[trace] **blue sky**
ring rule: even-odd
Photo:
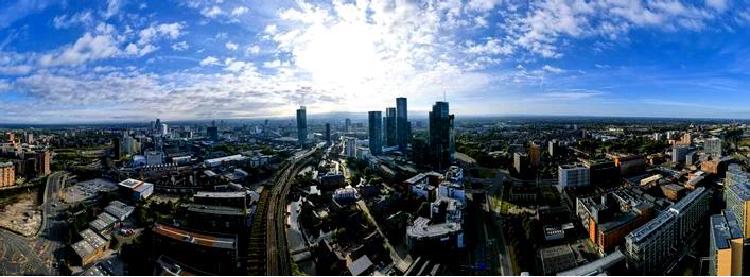
[[[91,1],[31,0],[3,3],[0,14],[0,123],[48,123],[149,120],[157,116],[167,120],[196,119],[257,118],[292,115],[296,106],[306,104],[310,112],[382,110],[395,104],[395,97],[406,96],[413,111],[423,111],[446,94],[456,115],[502,115],[506,114],[750,118],[750,7],[746,1],[712,0],[679,1],[675,0],[546,0],[532,1],[490,0],[272,1],[188,0],[141,1],[125,0]]]

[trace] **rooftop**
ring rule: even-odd
[[[606,256],[589,263],[582,265],[570,270],[558,273],[557,276],[593,276],[603,274],[609,268],[615,264],[625,259],[624,255],[619,249],[614,252]]]
[[[245,213],[242,209],[230,207],[218,206],[207,205],[197,204],[192,203],[187,205],[188,211],[193,212],[205,213],[225,215],[245,215]]]
[[[230,249],[237,249],[236,240],[233,238],[225,238],[212,236],[189,231],[172,226],[159,224],[156,224],[153,228],[154,232],[159,235],[176,240],[207,247]]]
[[[143,181],[131,178],[127,178],[129,179],[124,180],[119,183],[120,186],[130,189],[134,189],[139,186],[145,183]]]
[[[246,197],[247,193],[247,192],[243,191],[223,192],[200,191],[199,191],[193,196],[196,197],[202,197],[223,198],[242,198]]]
[[[750,186],[747,184],[735,184],[737,185],[730,186],[730,190],[742,200],[745,201],[750,201]]]
[[[407,227],[407,235],[412,237],[425,238],[439,237],[461,230],[460,224],[454,223],[445,223],[441,224],[429,225],[430,219],[420,217],[415,219],[412,225]]]
[[[730,211],[723,215],[719,214],[712,215],[710,218],[710,222],[712,230],[712,238],[711,238],[718,249],[724,249],[729,248],[729,241],[735,239],[742,238],[742,231],[738,223],[734,214]]]

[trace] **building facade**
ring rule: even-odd
[[[396,109],[396,122],[397,142],[400,151],[404,151],[407,149],[408,139],[410,131],[407,115],[407,98],[397,98],[396,100],[397,104]]]
[[[0,162],[0,188],[6,187],[10,187],[15,185],[15,168],[12,162]]]
[[[377,155],[382,153],[383,139],[382,113],[381,111],[380,111],[368,111],[368,129],[369,147],[371,155]]]
[[[454,116],[449,113],[449,102],[436,102],[433,106],[429,114],[429,137],[431,157],[433,164],[433,168],[437,170],[445,170],[450,166],[455,154],[455,149],[453,129],[454,123]]]
[[[724,214],[716,214],[711,216],[710,221],[710,228],[709,269],[709,275],[714,276],[739,276],[743,275],[744,238],[735,216],[730,210]]]
[[[586,187],[590,185],[590,171],[588,167],[569,165],[564,166],[558,166],[558,185],[561,189],[582,187]]]
[[[302,147],[306,145],[307,143],[308,132],[306,106],[300,106],[300,108],[296,110],[297,132],[298,144]]]
[[[625,238],[625,245],[628,267],[632,272],[642,274],[663,274],[665,269],[679,257],[685,248],[689,246],[686,242],[690,240],[701,223],[709,208],[710,192],[703,187],[698,187],[678,202],[658,214],[655,219],[636,229]]]
[[[384,138],[385,146],[393,146],[397,145],[397,136],[398,138],[397,129],[397,112],[396,108],[390,107],[386,109],[386,116],[384,119]]]
[[[721,147],[721,143],[722,145],[721,139],[715,137],[711,137],[704,140],[704,152],[709,155],[710,155],[715,158],[717,158],[721,157],[722,150]]]

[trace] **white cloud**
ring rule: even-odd
[[[138,56],[143,56],[147,54],[151,53],[157,50],[158,48],[150,44],[143,45],[142,47],[138,47],[136,44],[131,43],[125,48],[125,52],[127,55]]]
[[[28,65],[11,65],[7,66],[0,66],[0,75],[22,75],[27,74],[32,71],[32,67]]]
[[[225,47],[229,50],[235,51],[239,49],[239,45],[231,41],[227,41],[225,44]]]
[[[117,14],[121,8],[122,4],[121,0],[107,0],[107,5],[105,13],[104,11],[104,16],[105,18],[109,18]]]
[[[219,60],[215,57],[211,56],[207,56],[207,57],[202,60],[201,60],[199,64],[202,66],[214,65],[218,65]]]
[[[720,12],[722,12],[726,10],[728,8],[729,4],[726,0],[706,0],[706,5],[710,6],[711,7]]]
[[[211,6],[213,7],[208,7],[202,10],[201,13],[203,16],[211,18],[215,18],[224,13],[222,9],[218,6]]]
[[[574,89],[572,90],[568,90],[548,92],[542,93],[541,97],[542,96],[551,100],[578,100],[590,98],[602,95],[604,94],[604,92],[598,91],[584,90]]]
[[[249,10],[247,7],[243,6],[239,6],[237,7],[236,7],[232,10],[231,15],[236,17],[239,16],[240,16],[248,12]]]
[[[159,37],[165,37],[171,39],[176,39],[182,34],[182,30],[186,28],[186,24],[178,22],[174,22],[172,23],[165,23],[154,25],[144,29],[139,32],[139,37],[138,44],[141,45],[149,44],[153,40]]]
[[[67,15],[63,15],[57,16],[53,18],[53,24],[54,28],[59,29],[66,29],[78,24],[87,25],[92,25],[94,19],[90,11],[80,12],[69,16]]]
[[[560,69],[560,68],[548,65],[544,65],[541,69],[547,72],[554,73],[562,73],[566,70]]]
[[[265,27],[264,31],[266,34],[275,35],[277,31],[277,25],[275,24],[269,24]]]
[[[0,93],[7,91],[11,89],[11,85],[7,81],[3,80],[0,80]]]
[[[45,54],[40,57],[39,64],[43,66],[74,65],[78,65],[83,64],[91,60],[95,60],[112,57],[118,55],[120,51],[117,46],[116,40],[112,37],[108,35],[93,35],[87,32],[83,36],[76,40],[74,44],[63,49],[58,53]]]
[[[176,51],[183,51],[189,49],[189,45],[187,41],[180,41],[172,45],[172,49]]]
[[[249,46],[246,50],[246,55],[254,55],[260,53],[261,49],[258,45],[252,45],[254,46]]]

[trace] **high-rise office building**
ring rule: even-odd
[[[373,155],[377,155],[382,153],[383,140],[382,111],[368,111],[368,129],[369,145],[370,153]]]
[[[15,168],[13,162],[0,162],[0,188],[14,186],[15,184]]]
[[[122,142],[122,137],[116,137],[112,140],[113,144],[113,150],[114,158],[118,160],[123,157],[122,153],[122,151],[123,145],[122,147],[123,140]]]
[[[440,101],[433,105],[432,110],[429,114],[429,137],[431,157],[433,164],[433,168],[437,170],[443,170],[449,167],[454,157],[455,151],[453,128],[454,120],[454,116],[449,113],[449,103]]]
[[[386,109],[386,116],[384,120],[384,124],[385,128],[384,130],[385,144],[387,146],[393,146],[397,145],[397,115],[396,108],[390,107]]]
[[[210,139],[214,140],[218,140],[218,130],[217,126],[211,126],[207,127],[207,135]]]
[[[715,214],[710,217],[710,235],[709,239],[710,243],[709,254],[709,276],[739,276],[743,275],[743,257],[744,239],[740,228],[737,222],[734,213],[726,210],[725,214]]]
[[[326,129],[325,134],[325,139],[327,143],[330,143],[331,141],[331,127],[330,123],[326,123],[325,126]]]
[[[625,252],[629,269],[634,273],[650,275],[662,275],[666,269],[665,264],[671,264],[691,245],[683,242],[690,239],[696,234],[696,230],[705,223],[704,216],[709,210],[710,191],[703,187],[698,187],[680,200],[659,213],[657,217],[629,233],[625,239]]]
[[[724,199],[726,202],[726,211],[732,211],[743,233],[743,237],[750,237],[750,185],[747,183],[739,183],[726,187],[724,190]]]
[[[154,134],[158,134],[161,127],[161,122],[159,118],[157,118],[155,122],[152,126],[152,131]]]
[[[297,130],[298,142],[301,147],[306,146],[308,134],[307,125],[306,106],[300,106],[300,108],[296,110]]]
[[[587,187],[591,185],[590,173],[590,169],[583,166],[564,165],[558,167],[558,185],[560,189],[571,188]]]
[[[721,157],[721,139],[714,137],[710,138],[708,138],[704,140],[704,152],[707,154],[713,156],[711,157],[717,158]]]
[[[50,168],[51,161],[52,155],[51,157],[51,152],[47,150],[41,150],[36,152],[37,167],[37,171],[40,177],[41,176],[46,176],[50,174],[51,174],[51,166]]]
[[[530,142],[528,156],[529,154],[529,160],[530,166],[534,168],[538,168],[541,162],[541,146],[537,144],[534,142]]]
[[[351,119],[347,118],[345,120],[345,132],[347,132],[347,133],[352,131],[351,127],[352,125]]]
[[[559,146],[559,142],[555,139],[554,139],[548,142],[548,152],[551,157],[555,157],[558,155],[560,155]]]
[[[407,99],[402,97],[396,99],[397,104],[396,109],[396,129],[397,135],[396,139],[400,151],[406,151],[408,142],[410,135],[410,129],[409,123],[407,117]]]
[[[735,163],[731,163],[728,167],[726,174],[725,183],[725,188],[728,188],[737,184],[750,184],[750,173],[744,171],[742,167]]]

